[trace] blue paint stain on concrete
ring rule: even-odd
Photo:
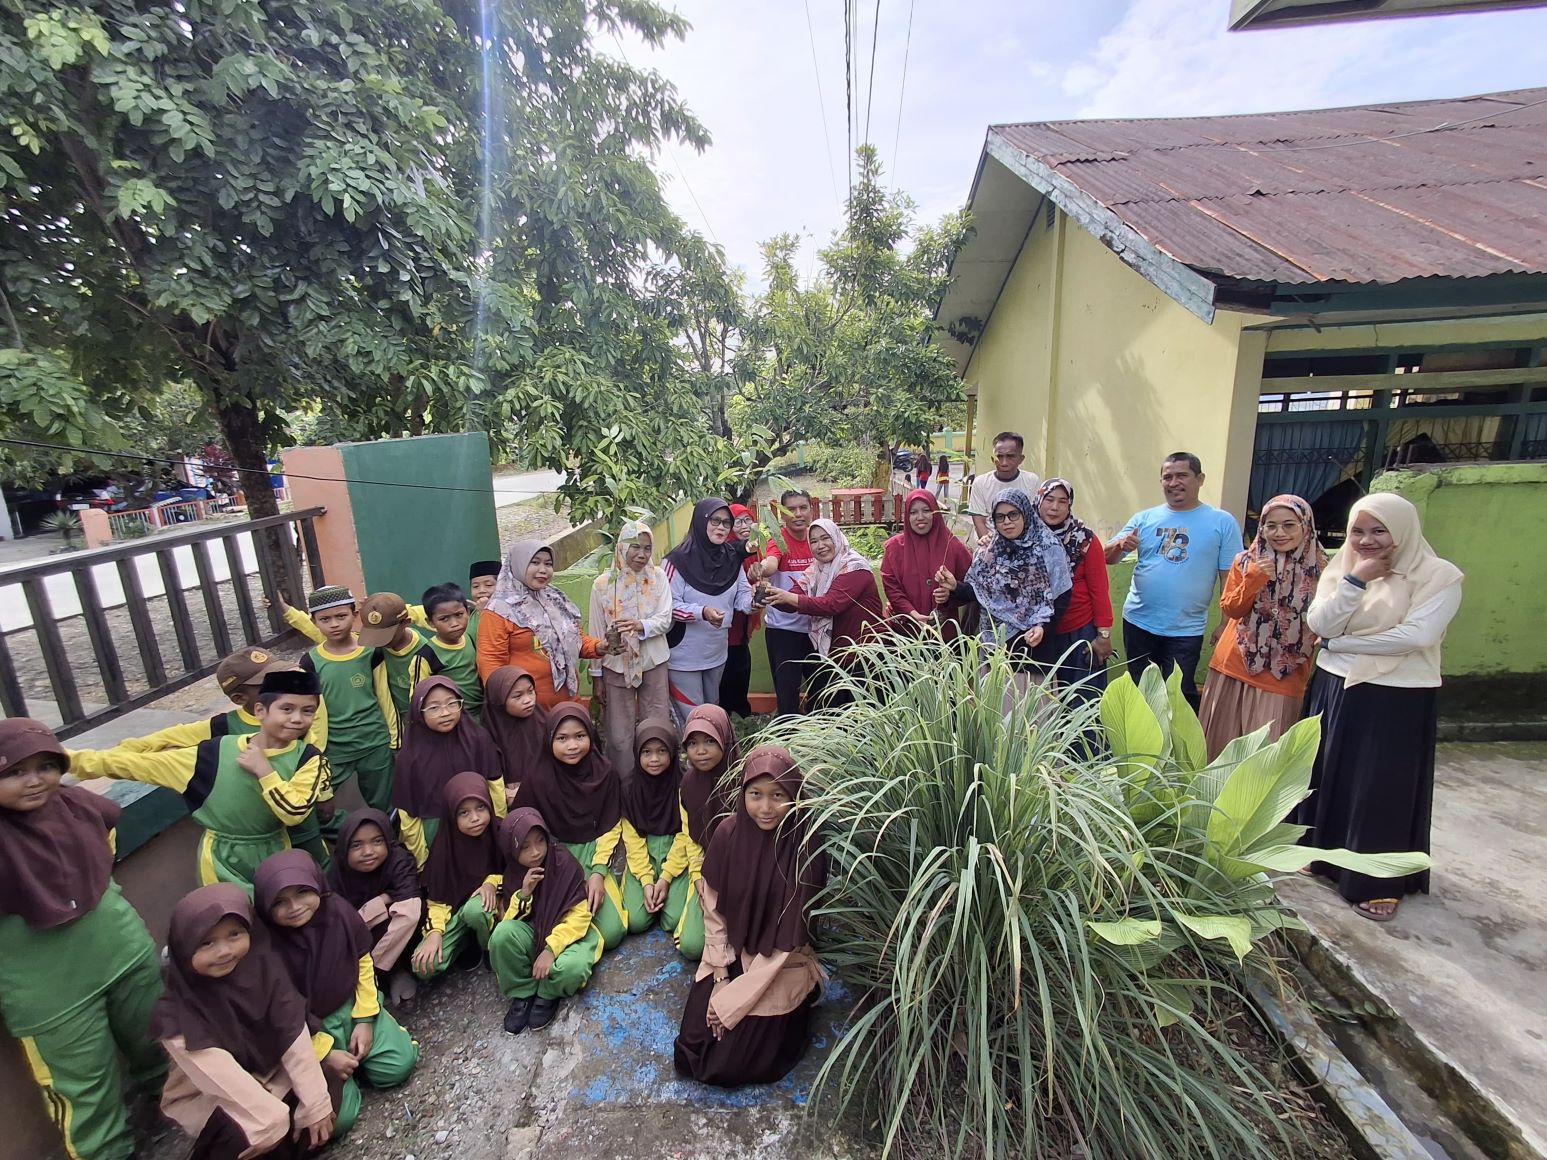
[[[771,1104],[804,1106],[829,1044],[836,1040],[838,1022],[849,1007],[849,990],[832,980],[816,1015],[812,1051],[781,1083],[730,1090],[712,1088],[681,1079],[673,1068],[673,1045],[696,965],[681,958],[666,933],[654,931],[631,938],[601,961],[589,986],[575,1001],[580,1024],[577,1037],[582,1062],[573,1073],[570,1099],[593,1104],[675,1102],[714,1108],[742,1109]]]

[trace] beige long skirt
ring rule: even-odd
[[[1210,670],[1203,694],[1199,714],[1211,762],[1234,739],[1254,731],[1265,724],[1269,726],[1269,740],[1276,740],[1302,716],[1303,700],[1260,690],[1224,673]]]

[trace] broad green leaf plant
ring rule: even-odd
[[[979,1157],[1085,1157],[1089,1160],[1234,1159],[1297,1155],[1293,1116],[1282,1116],[1275,1086],[1223,1034],[1223,1024],[1249,1010],[1244,987],[1249,973],[1273,971],[1269,934],[1297,923],[1276,899],[1272,878],[1317,860],[1377,875],[1405,874],[1428,866],[1424,854],[1365,855],[1298,845],[1305,830],[1284,820],[1308,793],[1320,722],[1305,720],[1271,744],[1263,731],[1237,740],[1212,763],[1177,679],[1116,677],[1097,705],[1039,690],[1019,698],[1005,655],[968,640],[955,652],[930,637],[860,646],[862,680],[832,670],[857,699],[840,712],[777,720],[768,731],[793,752],[806,774],[805,807],[824,835],[833,875],[819,908],[819,952],[859,997],[846,1028],[825,1062],[820,1091],[880,1123],[886,1151]]]

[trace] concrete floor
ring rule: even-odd
[[[1514,1123],[1522,1155],[1547,1155],[1547,934],[1541,908],[1547,893],[1547,745],[1536,743],[1442,744],[1436,773],[1431,894],[1407,898],[1394,921],[1382,925],[1359,917],[1326,883],[1302,878],[1285,883],[1280,891],[1326,946],[1454,1078]]]

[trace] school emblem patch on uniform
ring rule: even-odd
[[[362,675],[356,674],[351,677],[351,686],[357,688],[363,688],[366,683],[366,678]]]
[[[249,652],[249,658],[252,663],[257,664],[265,664],[271,659],[269,654],[261,650],[254,649]]]
[[[378,611],[372,610],[367,617],[367,621],[372,625],[379,625],[382,621],[382,614]]]

